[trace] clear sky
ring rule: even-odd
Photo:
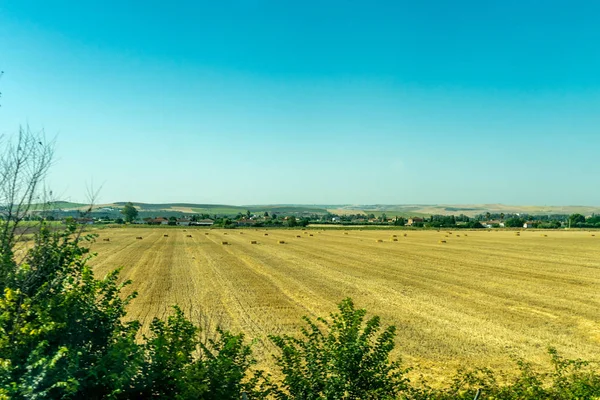
[[[57,157],[49,184],[64,200],[85,201],[86,186],[102,187],[99,201],[187,202],[241,204],[304,203],[308,204],[493,203],[551,205],[600,205],[600,2],[588,1],[316,1],[53,1],[1,0],[0,5],[0,69],[6,72],[0,80],[0,134],[13,134],[23,123],[57,138]]]

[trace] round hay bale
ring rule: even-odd
[[[592,237],[595,237],[595,234],[591,234]]]
[[[345,235],[348,235],[348,232],[344,232]]]
[[[222,233],[225,235],[228,235],[228,233],[226,232]]]
[[[203,233],[206,235],[209,235],[209,233],[207,232]]]
[[[168,235],[166,234],[164,234],[163,237],[168,237]]]
[[[399,240],[396,238],[392,238],[392,242],[393,241],[397,242]]]
[[[285,241],[283,240],[278,240],[278,244],[285,244]]]
[[[193,237],[191,236],[193,235],[189,234],[187,235],[186,236],[186,237],[191,238]]]
[[[439,242],[440,244],[444,244],[448,242],[445,240],[440,240]]]
[[[140,236],[135,238],[138,240],[141,240],[143,238]]]
[[[404,232],[403,237],[407,237],[407,233],[405,233]]]
[[[104,238],[103,241],[105,241],[109,242],[110,240],[110,238]]]
[[[222,241],[222,245],[227,245],[230,244],[226,241]]]
[[[457,234],[456,237],[460,237],[461,236]]]
[[[264,236],[268,236],[268,233],[265,233]]]
[[[252,240],[251,242],[250,240],[250,244],[257,244],[257,241],[256,240]]]
[[[300,238],[303,236],[300,235],[296,235],[296,238]]]
[[[377,238],[376,242],[380,243],[384,241],[382,239],[378,239]]]
[[[239,234],[243,234],[243,232],[239,232]]]
[[[313,237],[313,234],[309,234],[310,237]]]
[[[397,235],[393,235],[390,237],[395,238],[397,237]]]

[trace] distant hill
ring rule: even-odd
[[[188,214],[233,215],[244,213],[248,210],[252,213],[287,214],[323,214],[329,212],[336,214],[372,214],[379,216],[385,212],[389,217],[396,216],[419,216],[461,214],[472,216],[488,212],[493,213],[517,213],[535,215],[566,214],[579,213],[588,216],[592,214],[600,214],[600,207],[586,206],[526,206],[495,204],[407,204],[390,205],[382,204],[360,205],[312,205],[292,204],[244,205],[240,206],[220,204],[181,203],[151,203],[133,202],[140,212],[147,214],[183,215]],[[47,203],[32,205],[34,211],[48,210],[75,211],[85,211],[90,205],[63,201]],[[115,202],[104,204],[94,205],[93,212],[106,212],[111,209],[116,214],[127,202]]]

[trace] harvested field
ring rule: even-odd
[[[223,245],[220,235],[203,235],[203,229],[193,229],[199,234],[187,235],[183,230],[158,228],[111,228],[109,242],[97,242],[91,248],[99,254],[92,262],[98,276],[123,265],[122,278],[134,280],[130,288],[140,292],[129,308],[129,316],[140,320],[146,328],[154,316],[163,317],[169,313],[171,305],[177,304],[199,324],[200,312],[229,329],[245,332],[249,338],[257,338],[256,352],[261,363],[268,368],[271,358],[260,354],[274,351],[266,339],[268,334],[296,333],[301,323],[299,316],[327,316],[341,299],[351,296],[358,306],[381,316],[384,323],[397,325],[397,354],[402,356],[407,365],[420,364],[419,371],[436,380],[447,379],[459,365],[512,369],[511,354],[533,362],[546,364],[546,346],[553,345],[565,356],[598,359],[600,341],[600,240],[586,232],[553,231],[544,237],[540,231],[522,232],[518,238],[512,231],[471,231],[458,240],[452,237],[440,246],[440,233],[433,231],[414,231],[397,241],[382,241],[389,233],[375,230],[353,231],[351,235],[332,230],[297,241],[298,230],[270,230],[267,237],[264,230],[244,230],[244,235],[228,235],[228,246]]]

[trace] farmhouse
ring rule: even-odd
[[[250,219],[247,218],[243,218],[237,221],[237,223],[238,226],[251,226],[255,225],[257,221]]]
[[[486,228],[493,228],[494,226],[498,227],[505,227],[505,226],[504,222],[497,220],[493,220],[491,221],[481,222],[482,225]]]
[[[407,225],[409,226],[413,226],[416,223],[423,223],[424,221],[424,219],[419,217],[411,217],[413,218],[409,218],[408,221]]]
[[[214,223],[214,221],[210,219],[204,219],[193,222],[191,222],[190,225],[205,226],[212,226]]]
[[[524,223],[523,228],[533,228],[533,221],[528,221]]]
[[[168,219],[161,217],[157,217],[159,218],[149,219],[148,218],[147,223],[150,225],[168,225]]]
[[[183,218],[178,218],[176,224],[182,226],[189,226],[191,222],[189,219]]]

